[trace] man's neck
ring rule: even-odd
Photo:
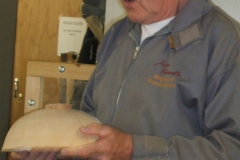
[[[179,4],[178,11],[182,10],[184,7],[189,1],[190,0],[180,0]]]

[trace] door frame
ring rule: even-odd
[[[12,84],[13,62],[14,58],[15,40],[16,23],[17,11],[17,7],[18,1],[16,0],[8,1],[10,0],[2,0],[4,1],[0,1],[0,17],[1,21],[0,26],[0,60],[0,101],[1,102],[0,109],[0,149],[1,149],[8,130],[9,130],[10,124],[10,117],[11,97],[12,95],[11,90]],[[0,152],[0,159],[2,160],[6,160],[7,158],[7,154],[5,153]]]

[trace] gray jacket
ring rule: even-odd
[[[139,44],[141,32],[140,25],[132,23],[126,18],[116,23],[107,33],[99,48],[98,57],[98,65],[86,88],[81,106],[82,110],[95,116],[102,122],[116,127],[133,135],[133,159],[189,160],[240,160],[240,48],[239,39],[240,31],[239,24],[229,17],[209,1],[199,0],[191,0],[166,27],[145,40],[140,46]]]

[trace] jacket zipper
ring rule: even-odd
[[[110,124],[111,123],[116,111],[118,107],[119,100],[122,92],[122,89],[125,83],[128,72],[133,63],[133,62],[136,58],[140,49],[140,47],[138,44],[134,52],[133,59],[128,69],[124,79],[121,86],[120,90],[118,94],[117,101],[116,102],[114,111],[110,120]]]
[[[140,48],[141,47],[137,46],[134,53],[133,60],[135,60],[137,56],[140,49]]]
[[[129,70],[131,67],[134,61],[137,57],[141,47],[140,46],[142,45],[139,45],[136,39],[130,34],[129,34],[131,38],[135,41],[136,45],[137,45],[134,52],[133,59],[128,69],[123,81],[121,85],[120,91],[119,91],[115,106],[113,113],[109,122],[110,123],[112,122],[113,118],[118,107],[119,100],[122,92],[122,89],[125,83],[127,75],[129,71]],[[152,37],[157,36],[155,35],[151,36],[149,37]],[[142,42],[141,44],[143,44]]]
[[[117,110],[119,100],[122,90],[122,88],[125,83],[126,78],[127,74],[126,75],[124,79],[119,92],[118,95],[116,103],[116,108]],[[131,66],[133,62],[136,58],[140,48],[141,47],[137,46],[134,53],[133,59],[130,66],[129,67],[127,72],[128,74],[129,69]]]

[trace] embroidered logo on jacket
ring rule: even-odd
[[[163,67],[160,72],[160,74],[167,75],[171,75],[179,77],[181,77],[181,72],[177,71],[170,71],[169,72],[168,67],[170,67],[170,64],[166,61],[161,61],[160,63],[156,63],[155,65]]]
[[[170,64],[166,61],[162,61],[160,62],[155,64],[155,66],[160,66],[161,68],[160,72],[159,74],[155,74],[152,78],[148,78],[147,81],[149,83],[156,86],[164,88],[176,88],[175,79],[175,77],[181,77],[181,72],[179,71],[171,71],[169,70]]]

